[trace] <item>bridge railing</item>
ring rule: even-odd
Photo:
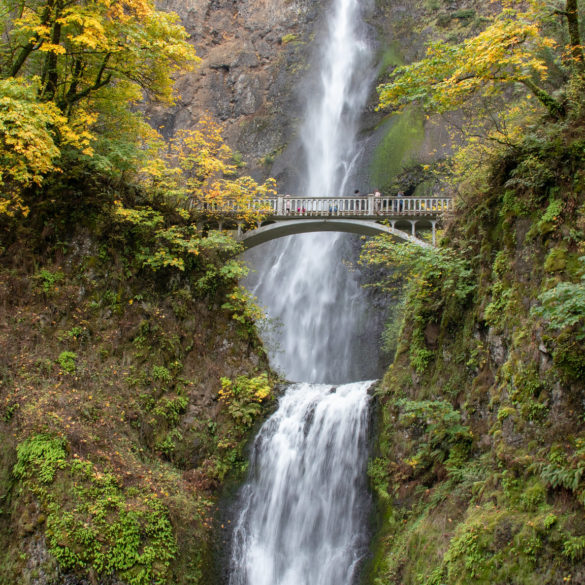
[[[381,197],[366,196],[362,197],[299,198],[295,197],[282,197],[282,202],[277,202],[275,215],[282,216],[290,215],[295,216],[348,216],[403,215],[438,215],[449,209],[451,204],[451,199],[446,197]]]
[[[278,197],[271,197],[269,198],[263,198],[253,199],[249,201],[243,206],[235,200],[226,199],[219,202],[209,201],[201,202],[194,199],[189,199],[188,208],[192,210],[200,211],[206,213],[236,213],[246,211],[255,211],[264,215],[276,215]]]
[[[235,214],[251,210],[270,217],[279,217],[368,216],[436,216],[451,208],[451,198],[445,197],[376,197],[372,195],[356,197],[303,197],[283,195],[275,197],[253,199],[244,207],[231,200],[225,200],[220,203],[207,202],[202,203],[191,200],[189,208],[207,213],[218,213]]]

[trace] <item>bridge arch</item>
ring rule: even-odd
[[[415,232],[415,224],[427,224],[428,229],[433,229],[434,235],[435,221],[412,220],[412,235],[395,227],[386,225],[369,220],[334,218],[316,218],[314,219],[305,219],[301,221],[289,220],[279,220],[250,231],[240,233],[237,238],[247,250],[266,242],[290,235],[318,232],[340,232],[353,233],[366,236],[374,236],[382,234],[387,234],[399,240],[412,242],[423,247],[431,247],[431,244],[416,237]]]

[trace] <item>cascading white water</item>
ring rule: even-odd
[[[281,323],[271,361],[289,380],[336,383],[375,375],[375,360],[362,359],[359,363],[355,359],[364,343],[367,318],[367,307],[356,276],[349,271],[342,261],[350,255],[352,236],[324,233],[289,237],[277,244],[267,244],[259,248],[252,263],[257,266],[256,283],[252,288],[269,315]],[[305,113],[301,133],[305,156],[304,180],[295,191],[305,196],[349,195],[353,193],[352,172],[359,155],[356,138],[359,118],[363,110],[371,83],[371,57],[358,0],[333,0],[325,34],[318,48],[318,73],[305,90]]]
[[[255,441],[250,482],[245,487],[241,495],[242,509],[234,531],[230,585],[349,585],[363,556],[366,539],[360,496],[365,488],[364,454],[366,446],[368,388],[372,382],[360,382],[340,386],[333,392],[331,386],[303,384],[292,385],[280,402],[278,410],[263,426]]]
[[[368,74],[370,62],[370,48],[363,38],[364,33],[359,0],[335,0],[332,7],[333,12],[328,21],[328,30],[320,52],[320,63],[319,79],[316,90],[307,97],[305,118],[301,134],[306,155],[306,166],[307,176],[303,195],[324,196],[344,194],[356,155],[356,136],[358,124],[369,90]]]
[[[349,383],[336,388],[316,382],[336,383],[349,382],[354,372],[367,371],[355,366],[360,355],[358,331],[363,330],[366,312],[358,282],[341,261],[350,251],[351,239],[330,233],[292,237],[270,250],[263,249],[256,269],[260,279],[254,290],[270,315],[281,321],[280,352],[272,354],[272,363],[290,379],[306,382],[290,386],[280,400],[277,412],[265,423],[255,441],[250,478],[240,494],[239,511],[233,534],[229,585],[351,585],[365,549],[367,508],[365,481],[366,440],[369,382]],[[345,194],[360,150],[356,146],[357,122],[368,94],[370,61],[358,0],[333,0],[327,32],[320,47],[318,83],[308,93],[302,135],[306,157],[306,180],[297,192],[313,196]]]

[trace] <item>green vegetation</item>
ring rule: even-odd
[[[90,461],[78,459],[68,460],[64,440],[46,435],[34,435],[18,446],[14,476],[21,481],[21,486],[33,492],[46,514],[46,531],[49,549],[62,568],[66,570],[88,569],[96,575],[114,573],[133,585],[165,582],[171,560],[176,556],[177,548],[175,537],[165,508],[155,495],[133,488],[123,490],[117,478],[111,474],[98,472]],[[50,488],[56,481],[57,474],[61,485],[70,489],[51,492]]]
[[[558,330],[562,330],[579,326],[579,330],[575,332],[577,340],[585,338],[585,332],[583,328],[585,324],[585,273],[577,283],[565,282],[558,283],[555,287],[544,292],[538,297],[541,305],[532,310],[533,314],[540,316],[546,322],[548,327]],[[585,257],[580,257],[580,261],[585,263]]]
[[[299,39],[299,35],[293,33],[289,33],[281,37],[281,43],[284,44],[292,43],[296,43],[300,42]]]
[[[387,68],[403,65],[404,61],[400,51],[400,47],[397,42],[393,42],[386,48],[382,54],[380,68],[380,70],[383,74],[389,69]]]
[[[76,365],[75,361],[78,355],[74,352],[68,351],[64,351],[60,353],[57,361],[63,371],[70,374],[74,374],[76,370]]]
[[[553,21],[540,2],[525,3],[522,13],[511,8],[493,17],[475,37],[434,42],[425,60],[398,68],[381,90],[381,106],[398,108],[415,101],[430,112],[457,109],[470,120],[464,133],[457,136],[458,149],[440,180],[456,202],[437,251],[410,252],[381,237],[366,244],[361,262],[392,268],[391,277],[378,284],[401,300],[401,326],[392,326],[396,358],[377,392],[380,432],[368,472],[377,498],[378,522],[366,582],[375,584],[438,585],[497,583],[541,585],[582,582],[585,524],[585,429],[582,405],[585,388],[583,253],[585,249],[585,138],[583,56],[573,25],[583,5],[568,1],[555,3],[563,20]],[[513,94],[525,105],[522,112],[501,89],[514,78]],[[517,44],[501,43],[511,30],[526,32]],[[554,91],[555,66],[563,69],[563,91]],[[537,65],[528,82],[520,78]],[[491,50],[477,50],[486,42]]]
[[[262,410],[261,404],[271,397],[271,387],[265,373],[261,376],[249,379],[243,376],[238,377],[234,382],[227,378],[221,378],[222,389],[219,392],[220,400],[226,404],[229,415],[237,424],[245,428],[250,426],[255,421]]]

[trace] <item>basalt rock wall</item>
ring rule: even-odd
[[[226,0],[165,0],[160,6],[179,14],[202,61],[196,69],[180,78],[177,85],[179,99],[173,109],[150,107],[149,114],[154,124],[161,127],[162,134],[170,138],[177,130],[191,128],[205,111],[209,112],[224,124],[226,141],[241,154],[246,165],[246,172],[260,178],[268,176],[275,161],[295,135],[295,122],[299,109],[296,88],[307,67],[308,47],[322,5],[306,0],[248,0],[237,2]],[[284,179],[286,174],[282,165],[279,178]]]

